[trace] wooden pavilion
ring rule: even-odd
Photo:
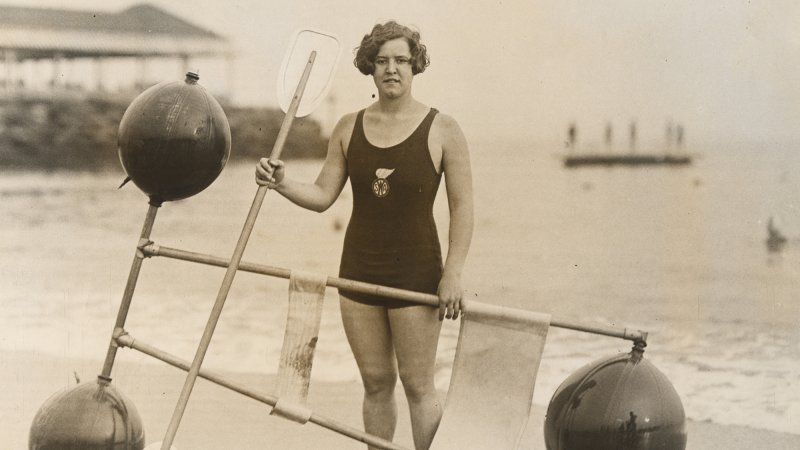
[[[227,39],[211,31],[190,23],[150,4],[139,4],[119,12],[110,12],[46,9],[12,6],[0,6],[0,63],[4,67],[0,72],[0,95],[20,94],[29,91],[48,91],[69,89],[85,91],[106,91],[113,72],[118,78],[121,71],[129,88],[140,88],[147,84],[146,76],[148,65],[153,60],[171,60],[185,72],[195,58],[219,58],[228,67],[232,67],[233,50]],[[114,64],[122,61],[135,64],[135,70],[115,70]],[[227,71],[223,95],[230,95],[232,71]],[[81,64],[82,72],[73,68]]]

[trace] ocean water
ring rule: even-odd
[[[694,145],[695,162],[689,167],[563,169],[560,146],[504,141],[472,143],[476,211],[475,234],[463,279],[467,295],[474,300],[546,312],[559,318],[649,331],[646,355],[674,384],[689,418],[800,434],[800,145],[774,143]],[[4,173],[0,179],[0,305],[0,349],[103,359],[147,208],[147,199],[131,184],[118,190],[122,172],[101,173]],[[223,269],[154,257],[145,261],[125,328],[136,338],[191,361],[224,274]],[[236,278],[206,358],[206,367],[226,370],[276,372],[285,321],[288,281],[240,272]],[[304,211],[273,193],[268,194],[243,260],[335,275],[351,202],[348,185],[339,201],[325,214]],[[256,190],[251,164],[229,164],[212,187],[189,199],[164,205],[158,213],[151,239],[160,245],[230,258]],[[534,402],[546,405],[556,388],[568,375],[588,362],[631,349],[629,341],[551,328],[537,382]],[[336,292],[329,288],[312,380],[350,380],[359,377],[340,326]],[[458,333],[457,323],[447,322],[439,347],[437,385],[447,387]],[[781,252],[769,253],[765,244],[767,221],[771,216],[789,240]],[[313,181],[320,162],[290,162],[291,176]],[[435,209],[441,235],[447,231],[446,199],[442,193]],[[122,349],[117,357],[148,364],[162,364],[137,352]]]

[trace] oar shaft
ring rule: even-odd
[[[123,329],[129,312],[143,260],[145,257],[142,247],[148,243],[154,224],[157,212],[160,204],[156,204],[150,203],[144,222],[136,252],[131,267],[116,320],[114,328],[102,370],[99,377],[107,381],[109,380],[115,359],[117,347],[113,337],[113,333],[118,329]]]
[[[306,67],[285,115],[270,156],[273,159],[279,159],[288,136],[292,124],[300,104],[304,90],[311,72],[311,69],[318,53],[314,50],[310,54]]]
[[[201,366],[212,338],[226,300],[236,274],[237,269],[245,248],[267,189],[261,185],[258,190],[229,264],[202,336],[200,342],[183,387],[162,443],[162,450],[169,450],[175,437],[187,405]]]
[[[369,434],[316,413],[312,413],[309,421],[323,427],[374,447],[389,450],[405,450],[404,448],[391,442]],[[135,339],[127,334],[123,334],[116,339],[118,345],[131,348],[185,371],[190,370],[190,363],[152,346]],[[278,401],[278,397],[260,393],[226,378],[222,375],[208,369],[201,369],[198,374],[200,377],[238,393],[260,402],[274,407]]]
[[[203,361],[229,292],[265,196],[268,190],[265,186],[259,186],[244,225],[218,294],[184,385],[162,443],[162,450],[169,450],[173,442]],[[271,154],[274,159],[279,157],[298,107],[316,57],[316,51],[312,51],[296,90],[290,106],[285,117]]]
[[[438,297],[434,295],[383,286],[369,283],[334,277],[328,277],[327,285],[335,288],[375,295],[427,305],[438,306]],[[550,325],[556,327],[620,338],[638,342],[646,342],[647,333],[639,330],[620,329],[555,318],[551,318]],[[144,248],[144,253],[148,256],[158,256],[221,267],[228,267],[227,262],[223,258],[151,244]],[[463,307],[466,312],[479,310],[482,314],[504,319],[524,322],[538,320],[535,313],[520,309],[488,304],[476,301],[465,301]],[[289,269],[240,261],[239,270],[288,279],[291,273]]]

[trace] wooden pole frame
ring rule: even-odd
[[[98,377],[99,380],[107,383],[111,381],[111,373],[115,359],[117,347],[114,335],[118,330],[123,329],[130,309],[134,292],[143,261],[146,256],[142,247],[151,242],[149,239],[153,228],[156,216],[160,203],[155,203],[151,202],[146,215],[137,248],[131,267],[121,303],[118,312],[112,336],[101,373]]]
[[[341,423],[333,419],[312,412],[309,421],[322,427],[371,446],[386,450],[408,450],[403,447],[386,440]],[[119,346],[133,349],[162,361],[172,366],[186,371],[190,370],[190,363],[155,347],[135,339],[127,333],[123,331],[116,337],[116,341]],[[235,382],[216,372],[206,369],[201,369],[198,373],[199,377],[265,404],[274,407],[278,401],[278,397],[261,393]]]
[[[109,355],[116,354],[117,347],[128,347],[190,373],[194,363],[187,362],[156,347],[135,339],[123,329],[124,323],[143,258],[162,257],[226,268],[230,271],[232,266],[225,258],[161,246],[149,240],[157,207],[152,204],[147,216],[127,287],[112,338]],[[432,306],[438,306],[438,296],[335,277],[328,277],[327,282],[329,286]],[[409,450],[404,447],[352,427],[325,416],[312,412],[309,421],[317,425],[373,447],[385,450]],[[647,333],[642,331],[599,326],[565,320],[551,319],[552,326],[620,338],[634,341],[640,350],[646,345]],[[525,324],[534,319],[535,313],[521,309],[487,304],[476,301],[464,301],[464,313],[475,312],[509,321]],[[263,394],[229,379],[220,374],[197,366],[195,378],[200,377],[245,396],[273,407],[277,404],[278,398],[272,395]],[[239,260],[236,270],[286,279],[291,277],[291,269],[253,263]]]
[[[327,278],[327,285],[336,288],[437,307],[440,303],[436,295],[417,292],[335,277]],[[633,341],[642,346],[646,345],[648,333],[643,331],[597,325],[555,318],[551,318],[551,326],[619,338]],[[536,318],[535,313],[522,309],[488,304],[472,300],[463,299],[462,305],[465,315],[471,311],[513,322],[530,323]],[[147,257],[157,256],[220,267],[228,267],[227,261],[220,257],[161,246],[152,242],[142,249]],[[290,279],[291,269],[240,261],[239,270],[280,278]]]

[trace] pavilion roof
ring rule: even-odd
[[[139,4],[119,12],[112,12],[46,9],[11,6],[0,6],[0,49],[15,51],[17,59],[50,58],[57,54],[68,57],[139,56],[202,56],[226,54],[230,52],[230,45],[225,38],[211,31],[186,21],[152,5]]]

